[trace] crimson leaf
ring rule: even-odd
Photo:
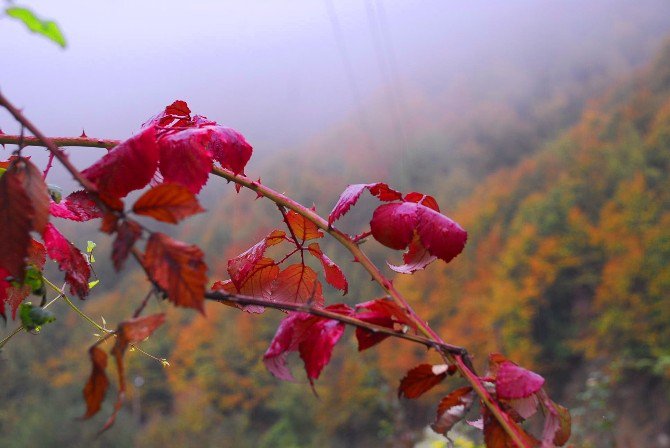
[[[102,217],[103,213],[99,208],[88,192],[83,190],[74,192],[69,195],[59,203],[51,202],[49,206],[49,211],[52,216],[80,222]]]
[[[143,188],[150,182],[158,166],[159,150],[156,140],[156,129],[152,126],[145,129],[140,133],[123,142],[114,148],[100,160],[82,172],[85,177],[97,186],[99,193],[103,196],[109,196],[113,198],[123,198],[131,191]]]
[[[343,323],[330,319],[303,313],[291,312],[281,323],[270,345],[263,358],[264,363],[268,369],[274,376],[287,381],[293,381],[294,378],[289,369],[286,361],[287,353],[297,350],[303,360],[307,376],[311,383],[318,378],[323,368],[330,360],[333,348],[344,333],[345,327]],[[351,315],[354,311],[344,304],[337,304],[324,308],[329,311],[344,315]]]
[[[85,297],[88,293],[89,289],[88,282],[91,272],[90,267],[84,255],[55,228],[52,224],[48,224],[44,234],[44,241],[49,257],[58,263],[60,270],[65,271],[65,281],[70,287],[71,292],[81,298]]]
[[[309,253],[318,259],[322,264],[327,282],[333,287],[342,291],[344,295],[348,293],[348,283],[346,278],[338,265],[336,264],[328,257],[323,253],[318,243],[313,243],[308,246]]]
[[[377,208],[370,223],[373,237],[382,244],[393,249],[405,249],[413,242],[416,236],[421,244],[429,254],[448,262],[458,255],[463,250],[468,234],[454,221],[430,208],[414,202],[403,202],[399,203],[383,204]],[[405,256],[410,258],[411,251],[419,251],[415,247]]]
[[[341,195],[333,209],[329,215],[328,221],[329,227],[337,220],[346,214],[353,205],[355,205],[364,190],[368,189],[372,195],[383,201],[392,201],[402,199],[402,194],[392,189],[386,183],[374,183],[372,184],[354,184],[347,187]]]

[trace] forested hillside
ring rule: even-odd
[[[651,33],[629,31],[646,21],[633,17],[621,35],[636,38],[628,47],[589,64],[594,54],[574,43],[548,67],[528,65],[528,73],[514,64],[476,79],[457,79],[442,91],[409,91],[412,122],[405,130],[406,146],[397,146],[397,133],[381,118],[373,122],[377,142],[371,152],[355,121],[343,123],[300,148],[260,162],[248,174],[262,173],[263,182],[293,194],[325,215],[348,182],[387,181],[401,189],[429,191],[470,234],[464,254],[446,267],[431,265],[426,272],[394,280],[420,312],[450,343],[466,345],[481,366],[488,352],[499,352],[542,373],[570,408],[584,411],[583,394],[594,391],[586,377],[599,378],[598,389],[613,405],[612,414],[597,424],[588,420],[604,416],[599,409],[586,409],[590,419],[576,418],[575,446],[612,446],[608,434],[615,425],[620,446],[661,446],[657,436],[670,425],[670,296],[670,51],[670,44],[632,77],[630,73],[656,45]],[[349,333],[316,385],[317,399],[301,373],[297,384],[281,383],[269,374],[260,360],[282,314],[270,311],[263,316],[252,316],[222,305],[208,304],[206,318],[151,303],[168,314],[168,324],[142,347],[170,365],[134,352],[129,357],[130,396],[114,430],[93,439],[104,418],[83,424],[74,420],[82,414],[81,389],[89,368],[84,350],[94,331],[71,313],[56,309],[62,332],[45,327],[42,335],[16,337],[2,352],[0,426],[4,446],[239,446],[280,447],[411,445],[434,415],[433,400],[398,401],[396,385],[407,370],[427,358],[425,350],[400,343],[384,342],[378,352],[359,355]],[[226,278],[226,260],[255,243],[276,222],[277,209],[246,192],[232,194],[232,187],[210,182],[207,188],[209,215],[184,224],[180,238],[206,247],[211,280]],[[143,292],[136,289],[142,274],[136,271],[117,278],[106,255],[110,241],[98,241],[96,271],[103,282],[84,306],[89,315],[113,322],[127,315]],[[380,295],[362,272],[346,266],[352,304]],[[366,199],[340,225],[353,234],[366,227]],[[388,254],[371,241],[365,243],[381,265]],[[367,107],[384,117],[385,107],[381,100]],[[422,115],[440,116],[439,124],[421,120]],[[328,288],[326,296],[333,299],[340,293]],[[75,241],[85,244],[87,236],[79,233]]]

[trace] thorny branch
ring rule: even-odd
[[[489,409],[513,441],[520,447],[530,448],[523,438],[517,424],[501,409],[491,396],[474,370],[470,358],[465,349],[446,344],[432,328],[418,316],[406,300],[360,248],[358,242],[337,228],[329,226],[327,221],[314,211],[298,203],[284,195],[242,175],[235,174],[230,170],[213,167],[212,174],[245,187],[273,201],[278,207],[292,210],[314,223],[318,227],[329,234],[345,247],[373,278],[400,307],[406,311],[410,319],[425,337],[416,337],[396,332],[383,327],[379,327],[351,318],[344,320],[345,316],[329,313],[309,306],[284,304],[277,306],[277,302],[265,303],[254,298],[211,292],[205,294],[206,299],[244,304],[252,304],[282,309],[292,309],[338,320],[345,323],[374,331],[387,332],[391,335],[437,348],[446,361],[455,365],[460,373],[471,385],[481,400]],[[73,166],[65,153],[59,146],[74,146],[110,148],[121,142],[113,140],[92,139],[87,137],[50,139],[43,134],[13,105],[0,92],[0,105],[6,108],[16,120],[34,134],[36,138],[23,138],[24,145],[45,146],[53,154],[83,188],[92,193],[96,193],[97,188]],[[18,143],[18,137],[1,134],[0,143]],[[134,256],[140,261],[137,251],[133,251]]]

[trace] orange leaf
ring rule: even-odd
[[[275,283],[271,298],[276,301],[302,304],[303,303],[311,303],[318,307],[323,306],[324,302],[321,283],[317,279],[317,273],[309,267],[303,264],[294,264],[281,271],[277,277]]]
[[[203,260],[203,251],[196,246],[177,241],[162,233],[153,233],[148,241],[144,258],[144,264],[151,277],[160,287],[166,291],[171,301],[178,306],[194,308],[204,313],[203,307],[207,268]]]
[[[15,158],[0,179],[0,236],[0,265],[12,276],[19,281],[23,281],[26,263],[31,240],[30,233],[34,229],[42,234],[48,221],[49,198],[46,187],[39,171],[31,162],[24,158]]]
[[[268,258],[262,258],[255,262],[238,287],[232,280],[222,281],[216,282],[211,289],[218,290],[222,290],[230,294],[239,294],[252,297],[266,299],[270,299],[275,280],[279,273],[280,269],[272,259]],[[240,309],[252,313],[262,313],[265,307],[253,305],[239,306]]]
[[[150,216],[159,221],[171,223],[175,224],[189,216],[205,211],[198,202],[194,194],[187,188],[179,184],[165,183],[156,186],[144,193],[135,203],[133,207],[133,212],[140,215]]]
[[[87,408],[86,412],[82,418],[86,419],[96,414],[100,409],[109,385],[109,381],[105,371],[107,364],[107,354],[101,349],[96,346],[89,348],[89,354],[92,364],[92,371],[88,381],[83,390],[83,394],[85,399]]]
[[[160,326],[165,322],[165,315],[161,313],[143,317],[134,318],[128,321],[121,322],[116,331],[116,341],[114,346],[111,351],[116,361],[119,385],[117,398],[113,412],[103,427],[102,432],[112,426],[121,407],[125,394],[126,389],[123,356],[129,344],[143,341],[147,338]]]
[[[306,240],[321,238],[323,237],[323,233],[315,224],[293,210],[289,210],[286,216],[286,223],[293,232],[298,240],[298,244],[303,244]]]

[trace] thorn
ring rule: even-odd
[[[82,134],[81,132],[80,138],[87,138],[87,136],[84,129],[82,129]]]

